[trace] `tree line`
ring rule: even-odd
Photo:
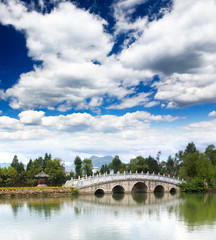
[[[103,165],[98,173],[104,174],[104,173],[112,171],[115,173],[120,172],[120,173],[127,172],[135,172],[142,173],[140,172],[148,173],[146,172],[153,173],[158,174],[158,173],[172,176],[177,177],[186,181],[186,183],[180,185],[182,191],[194,191],[194,192],[207,190],[208,189],[216,189],[216,147],[212,144],[207,146],[204,152],[198,150],[193,142],[187,144],[186,149],[178,151],[174,156],[169,155],[167,161],[160,161],[161,152],[158,152],[156,158],[150,156],[145,158],[141,156],[131,159],[129,163],[123,163],[117,154],[109,165]],[[76,177],[88,175],[86,176],[92,175],[92,165],[91,160],[87,159],[82,160],[77,156],[74,161],[75,169],[75,173],[72,174]]]
[[[216,189],[216,147],[212,144],[207,146],[204,152],[199,151],[193,142],[187,144],[186,149],[178,151],[174,156],[169,155],[167,161],[160,161],[161,152],[159,152],[155,158],[151,156],[146,157],[138,156],[135,158],[131,159],[129,163],[123,163],[117,154],[109,164],[102,165],[98,172],[94,173],[95,174],[101,173],[101,174],[113,172],[115,173],[132,172],[157,173],[178,177],[187,181],[187,183],[181,185],[181,189],[184,191],[202,191],[207,188]],[[37,186],[37,179],[33,176],[43,171],[50,175],[48,181],[48,185],[61,185],[65,183],[67,179],[72,177],[76,178],[84,176],[89,176],[93,174],[93,165],[91,159],[86,159],[82,160],[78,155],[74,160],[75,172],[66,173],[64,165],[62,160],[58,158],[52,159],[52,155],[46,153],[44,157],[39,157],[34,160],[30,159],[25,169],[24,164],[18,160],[17,156],[15,155],[10,166],[7,168],[0,168],[0,186]]]
[[[50,185],[54,186],[61,185],[65,182],[67,178],[64,165],[61,159],[57,158],[56,157],[53,161],[51,154],[46,153],[44,157],[38,157],[38,158],[34,160],[30,159],[26,167],[26,169],[23,163],[19,161],[17,156],[15,155],[10,166],[8,168],[4,167],[5,168],[0,168],[0,186],[4,187],[21,186],[35,186],[38,184],[38,180],[35,177],[35,175],[43,171],[48,174],[50,175],[50,176],[47,183]]]

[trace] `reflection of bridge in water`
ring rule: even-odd
[[[119,214],[122,212],[126,213],[127,212],[139,215],[147,214],[148,215],[156,214],[160,215],[159,213],[165,209],[169,209],[169,211],[175,212],[179,205],[180,201],[179,196],[180,198],[180,193],[171,194],[169,193],[135,193],[131,194],[105,194],[98,197],[92,194],[84,195],[80,195],[73,203],[77,213],[83,213],[81,212],[89,213],[97,211],[98,212],[112,212],[115,214]]]
[[[182,183],[183,181],[168,176],[152,174],[146,173],[148,174],[140,173],[142,174],[134,173],[127,173],[122,174],[108,174],[86,177],[87,178],[72,179],[66,182],[65,186],[74,186],[78,188],[80,193],[88,194],[97,193],[123,193],[140,192],[145,193],[150,192],[174,192],[179,191],[178,184]]]

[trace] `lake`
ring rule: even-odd
[[[174,194],[166,193],[135,193],[137,194],[91,195],[81,195],[77,197],[35,198],[23,199],[19,198],[7,199],[0,199],[0,238],[3,240],[70,240],[117,240],[123,239],[127,240],[131,239],[160,240],[186,240],[190,239],[197,240],[212,240],[216,239],[216,194],[188,194],[178,193]]]

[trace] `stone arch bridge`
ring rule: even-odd
[[[87,177],[83,178],[75,179],[68,180],[65,184],[65,186],[73,186],[79,189],[79,193],[84,194],[105,193],[130,193],[134,191],[137,192],[170,192],[175,191],[173,192],[179,191],[178,184],[182,183],[183,181],[172,177],[158,174],[130,173],[126,173],[122,174],[116,173],[118,174],[107,174]]]

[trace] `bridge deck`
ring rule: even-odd
[[[72,179],[66,182],[65,186],[75,186],[75,187],[80,189],[92,186],[92,185],[96,185],[115,181],[129,181],[133,180],[142,181],[158,181],[172,184],[177,185],[184,182],[183,180],[177,179],[173,177],[161,175],[159,174],[153,174],[145,173],[147,174],[141,173],[127,173],[121,174],[117,173],[119,174],[108,174],[92,176],[76,179]]]

